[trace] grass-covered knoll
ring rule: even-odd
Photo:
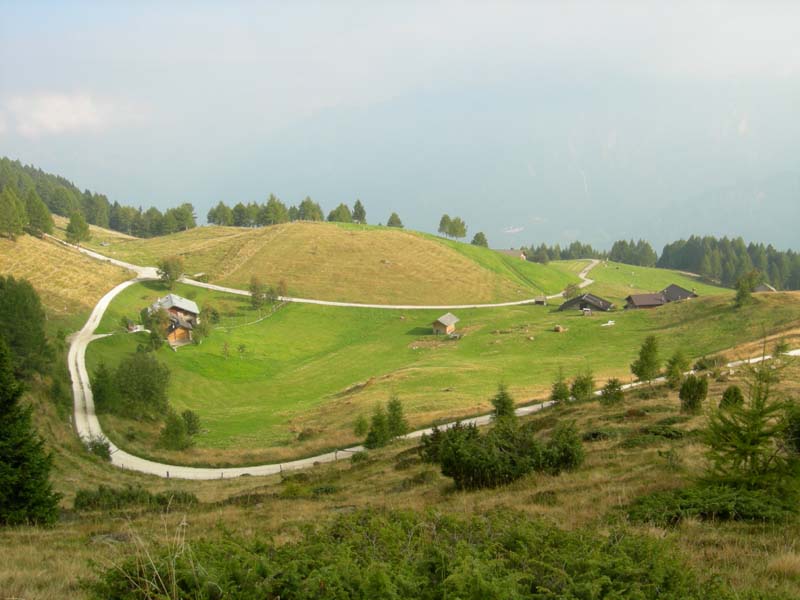
[[[727,297],[708,297],[655,310],[614,313],[615,327],[602,327],[609,315],[585,317],[557,312],[551,307],[530,306],[456,311],[463,339],[449,340],[430,335],[430,324],[442,311],[399,311],[351,309],[289,304],[260,322],[246,299],[179,285],[177,293],[192,297],[202,306],[213,305],[224,314],[221,323],[201,345],[184,347],[175,352],[163,347],[157,354],[172,370],[170,400],[178,410],[191,409],[200,414],[204,430],[196,439],[197,447],[185,453],[162,455],[173,461],[203,464],[259,463],[312,454],[326,448],[343,447],[357,441],[351,430],[358,415],[367,415],[376,403],[398,393],[413,427],[487,411],[497,383],[504,380],[518,399],[530,400],[544,397],[561,366],[569,376],[590,367],[601,378],[615,376],[630,381],[629,367],[646,335],[657,335],[664,359],[679,346],[692,358],[719,351],[796,325],[800,319],[800,296],[789,294],[764,295],[745,309],[735,309]],[[123,314],[132,317],[164,291],[158,284],[136,285],[126,290],[112,304],[100,330],[113,331]],[[103,425],[116,442],[135,452],[153,455],[158,426],[141,426],[107,417]],[[144,333],[137,336],[122,334],[93,342],[88,349],[89,368],[94,368],[101,358],[112,366],[144,340]],[[565,333],[552,332],[557,323],[567,328]]]
[[[566,534],[553,531],[553,540],[562,540],[555,551],[576,540],[595,541],[598,554],[609,545],[632,543],[644,536],[661,560],[648,563],[611,561],[616,568],[636,567],[664,573],[673,563],[662,559],[672,556],[698,577],[698,589],[718,583],[745,600],[786,600],[795,598],[800,574],[800,524],[796,521],[781,523],[716,522],[689,520],[674,529],[628,523],[627,509],[635,499],[650,493],[686,486],[705,462],[698,432],[705,424],[705,415],[681,416],[677,394],[669,392],[647,400],[629,393],[620,404],[605,407],[596,402],[567,405],[522,419],[546,435],[559,423],[574,421],[585,439],[586,461],[578,470],[555,477],[536,473],[501,488],[467,493],[454,491],[451,481],[418,460],[414,442],[396,442],[354,465],[348,461],[314,467],[306,471],[265,478],[246,477],[204,482],[166,480],[120,471],[82,453],[68,423],[46,415],[53,411],[49,400],[43,397],[36,402],[40,429],[56,452],[55,489],[67,494],[62,503],[68,515],[53,529],[17,529],[0,531],[0,544],[6,551],[0,570],[0,587],[8,596],[40,600],[65,597],[86,600],[91,592],[78,581],[96,582],[102,573],[145,549],[156,557],[166,546],[185,541],[189,548],[202,545],[204,558],[229,546],[231,552],[249,552],[257,540],[287,548],[305,548],[310,529],[327,533],[334,523],[354,525],[342,531],[347,537],[368,522],[381,525],[363,511],[415,511],[405,522],[431,522],[435,519],[454,520],[446,528],[513,507],[523,530],[552,531],[553,522]],[[200,505],[162,511],[133,506],[123,514],[103,511],[77,513],[72,511],[76,488],[95,489],[101,484],[117,488],[142,484],[151,494],[173,489],[198,495]],[[777,391],[788,396],[800,397],[800,362],[784,374]],[[727,385],[741,382],[736,375],[727,381],[712,381],[706,408],[718,401]],[[483,568],[498,556],[491,551],[474,562],[474,573],[492,577]],[[454,547],[441,558],[449,564],[470,553],[469,543],[460,556]],[[366,545],[382,539],[383,528],[375,527],[374,534],[361,537]],[[520,544],[521,559],[536,557],[539,549]],[[683,433],[680,437],[646,434],[668,427]],[[433,532],[423,527],[412,532],[412,542]],[[588,569],[610,564],[602,560],[583,563]],[[255,577],[259,568],[229,573]],[[385,525],[389,530],[403,525],[394,519]],[[327,547],[327,538],[319,538],[321,551]],[[214,571],[215,578],[227,577],[226,572]],[[476,536],[476,551],[484,536]]]
[[[0,238],[0,273],[29,280],[39,294],[47,313],[49,324],[68,329],[77,329],[98,300],[113,287],[131,276],[129,272],[118,267],[92,259],[55,242],[22,234],[14,241]]]
[[[183,256],[188,274],[205,273],[211,281],[245,289],[253,274],[272,285],[284,280],[291,295],[329,300],[390,304],[461,304],[521,300],[547,292],[555,294],[576,278],[544,266],[522,263],[516,264],[493,251],[393,228],[313,222],[296,222],[262,228],[202,227],[171,235],[143,240],[107,240],[109,245],[96,248],[104,254],[138,264],[155,264],[162,257],[174,254]]]
[[[673,270],[635,266],[611,262],[601,262],[587,276],[596,282],[586,289],[597,295],[614,301],[620,309],[624,304],[624,298],[632,294],[659,292],[673,283],[689,290],[695,290],[699,296],[730,295],[732,290],[708,284],[699,278]],[[549,263],[550,267],[568,273],[577,273],[587,265],[588,261],[578,260],[574,261],[556,261]]]

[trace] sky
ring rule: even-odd
[[[57,2],[0,0],[0,154],[44,168],[122,203],[163,208],[191,201],[201,219],[216,202],[263,201],[273,192],[290,205],[309,195],[326,210],[362,199],[370,222],[383,222],[396,210],[408,227],[434,232],[443,213],[464,218],[471,234],[483,230],[494,248],[580,240],[606,249],[616,238],[646,238],[656,246],[692,234],[736,235],[798,250],[800,214],[800,44],[797,40],[800,4],[787,2],[303,2]]]

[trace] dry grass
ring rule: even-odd
[[[54,242],[23,235],[15,241],[0,238],[0,273],[29,280],[39,294],[49,317],[58,320],[66,320],[89,312],[103,295],[116,284],[127,279],[131,276],[126,270],[94,260]]]
[[[135,240],[135,237],[119,232],[93,225],[89,225],[91,237],[91,243],[98,246],[105,242],[119,242],[127,240]],[[53,215],[54,227],[53,235],[59,239],[66,240],[66,229],[70,220],[65,217],[57,215]]]
[[[483,266],[469,257],[434,239],[391,228],[341,226],[324,223],[297,222],[256,229],[220,227],[204,227],[168,236],[143,240],[117,240],[98,250],[110,256],[139,264],[154,264],[163,256],[177,254],[184,256],[187,273],[204,272],[212,281],[242,288],[247,286],[253,274],[274,285],[283,279],[293,295],[329,300],[377,303],[409,303],[414,304],[475,303],[526,299],[542,292]],[[532,271],[537,267],[523,264],[520,268],[527,267]]]

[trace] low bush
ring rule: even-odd
[[[797,509],[795,501],[760,490],[754,490],[725,486],[708,486],[700,485],[694,487],[658,492],[639,498],[628,507],[627,512],[629,519],[634,522],[654,524],[660,526],[673,526],[688,518],[705,520],[782,521],[793,518]]]
[[[694,369],[696,371],[712,371],[720,369],[728,363],[727,358],[722,355],[714,355],[710,356],[703,356],[695,362]]]
[[[93,438],[86,442],[86,447],[89,452],[105,461],[111,461],[111,455],[109,442],[103,438]]]
[[[614,378],[607,381],[607,382],[601,390],[600,399],[601,404],[606,405],[611,405],[619,403],[624,400],[624,394],[621,382],[619,379]]]
[[[591,371],[587,371],[587,372],[577,375],[574,379],[570,388],[570,396],[576,401],[586,402],[592,399],[595,387],[594,377]]]
[[[681,402],[681,412],[692,414],[697,414],[701,411],[703,401],[706,399],[708,391],[708,380],[704,377],[698,377],[694,375],[690,375],[685,378],[680,388],[679,395]]]
[[[163,508],[174,506],[192,506],[198,504],[198,499],[194,494],[182,491],[167,491],[154,494],[139,486],[127,486],[123,488],[113,488],[101,485],[96,490],[86,489],[79,489],[74,500],[74,509],[78,511],[101,510],[117,510],[130,507]]]
[[[724,392],[719,404],[719,409],[724,409],[734,407],[741,407],[744,402],[744,395],[740,387],[735,385],[730,385]]]
[[[682,439],[686,434],[685,432],[669,425],[659,424],[654,424],[642,428],[642,433],[667,439]]]
[[[731,592],[716,582],[701,577],[679,557],[668,542],[644,536],[613,532],[608,536],[589,530],[566,531],[518,512],[498,511],[470,518],[440,514],[371,510],[359,510],[304,530],[299,538],[282,544],[263,538],[247,539],[231,534],[219,539],[144,549],[102,572],[89,591],[95,599],[143,600],[151,598],[181,598],[242,600],[254,598],[330,599],[412,598],[426,600],[445,598],[498,599],[655,598],[662,600],[731,600]]]

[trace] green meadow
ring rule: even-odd
[[[187,462],[226,464],[290,458],[355,443],[352,426],[359,414],[368,415],[375,404],[398,394],[414,427],[486,411],[498,382],[505,382],[520,402],[543,398],[559,368],[568,376],[589,368],[600,378],[615,376],[630,380],[628,367],[645,336],[657,335],[665,358],[680,346],[692,357],[721,351],[788,327],[800,317],[800,298],[791,294],[762,295],[753,306],[735,310],[727,292],[650,311],[618,311],[589,317],[557,311],[556,307],[528,306],[457,311],[461,339],[451,340],[431,335],[430,323],[443,312],[358,309],[292,304],[259,313],[250,308],[247,298],[179,285],[174,292],[194,299],[202,306],[214,305],[223,317],[202,344],[158,351],[158,358],[168,364],[172,373],[170,399],[176,410],[192,409],[200,414],[204,427],[195,448],[178,457],[154,450],[156,428],[105,417],[104,428],[124,447]],[[132,285],[113,302],[99,331],[120,331],[121,316],[132,317],[165,291],[158,283]],[[111,366],[146,340],[146,334],[117,334],[91,343],[87,354],[90,371],[102,360]],[[126,440],[122,433],[132,428],[137,433]],[[563,334],[552,331],[557,324],[568,329]]]

